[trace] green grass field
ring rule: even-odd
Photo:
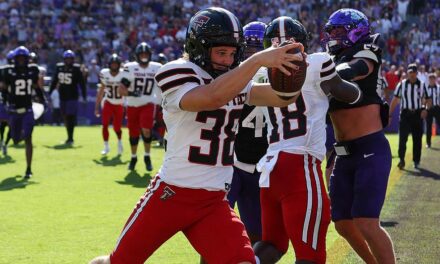
[[[62,143],[65,139],[65,130],[61,127],[45,127],[35,127],[34,134],[34,160],[33,167],[34,177],[27,181],[22,178],[25,168],[24,149],[22,145],[9,148],[9,157],[0,156],[0,263],[86,263],[95,256],[109,253],[115,245],[118,236],[126,220],[154,174],[147,174],[141,158],[137,165],[137,172],[127,172],[127,165],[129,158],[127,131],[123,132],[125,152],[121,158],[116,156],[116,143],[113,133],[110,138],[111,153],[106,157],[101,156],[102,141],[99,127],[81,127],[76,130],[75,145],[71,148],[66,148]],[[182,234],[178,234],[163,245],[148,262],[153,263],[198,263],[198,255]],[[152,159],[156,172],[162,161],[163,149],[153,148]],[[338,237],[331,224],[328,235],[327,242],[329,248]],[[293,254],[291,248],[288,253],[279,263],[292,263]],[[393,156],[396,156],[397,136],[389,136],[393,151]],[[393,167],[396,161],[394,157]]]

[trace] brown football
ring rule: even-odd
[[[270,83],[272,88],[279,97],[285,100],[290,99],[295,96],[297,92],[301,90],[306,78],[307,64],[304,56],[304,60],[300,61],[292,61],[293,64],[300,66],[298,70],[287,68],[291,72],[290,76],[286,75],[277,68],[268,68],[268,75]],[[288,51],[288,53],[295,54],[300,52],[301,49],[295,48]],[[290,43],[286,41],[279,46],[281,47]]]

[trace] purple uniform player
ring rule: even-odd
[[[33,148],[32,143],[32,133],[34,124],[34,120],[32,108],[32,90],[34,89],[42,104],[45,103],[44,93],[39,85],[39,70],[36,64],[29,64],[29,50],[23,46],[21,46],[14,50],[14,65],[8,65],[4,70],[2,78],[2,81],[7,90],[7,100],[9,115],[9,123],[11,131],[11,136],[13,140],[14,144],[18,144],[21,140],[24,140],[26,145],[26,155],[27,167],[25,175],[26,179],[32,177],[31,165]]]
[[[81,90],[84,102],[87,100],[85,80],[80,68],[80,65],[74,64],[75,54],[72,50],[66,50],[63,54],[64,62],[56,64],[56,70],[51,82],[50,95],[57,87],[60,95],[60,104],[61,112],[64,118],[65,125],[67,132],[67,139],[65,143],[70,145],[73,144],[73,138],[74,130],[77,121],[78,101],[79,95],[78,86]]]
[[[257,107],[248,105],[244,105],[239,122],[239,126],[234,145],[235,151],[234,172],[230,190],[228,196],[229,204],[233,208],[237,202],[240,216],[245,226],[252,244],[261,240],[261,212],[260,201],[259,178],[260,173],[255,170],[255,166],[261,158],[266,152],[268,146],[267,137],[267,128],[264,122],[264,113]],[[266,25],[261,22],[252,22],[243,27],[247,45],[245,52],[245,58],[249,57],[254,53],[263,50],[263,41]],[[253,79],[257,82],[267,82],[265,75],[260,72],[265,72],[262,68]]]
[[[335,149],[337,156],[330,180],[330,191],[332,219],[339,234],[343,236],[366,263],[395,263],[395,258],[392,242],[388,234],[380,225],[379,217],[384,202],[391,165],[391,153],[389,144],[383,132],[383,127],[387,125],[388,115],[388,109],[378,94],[376,87],[380,75],[381,55],[381,50],[377,45],[378,34],[371,35],[368,19],[363,13],[353,9],[340,9],[332,14],[325,26],[327,50],[334,58],[336,69],[341,78],[356,83],[363,92],[363,97],[355,104],[347,104],[331,99],[329,110],[335,133],[336,140]]]

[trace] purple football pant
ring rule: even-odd
[[[7,111],[5,106],[4,105],[0,103],[0,121],[7,121],[9,119],[9,115]]]
[[[332,174],[330,180],[331,213],[333,221],[356,218],[378,218],[384,203],[389,175],[391,167],[391,160],[392,158],[389,143],[382,130],[380,131],[354,140],[341,143],[348,147],[350,154],[346,156],[337,156]]]
[[[253,173],[249,173],[234,166],[234,172],[230,190],[227,197],[231,208],[234,208],[235,203],[237,203],[240,216],[240,218],[244,224],[247,232],[253,234],[261,236],[262,232],[261,223],[261,217],[260,194],[259,181],[260,173],[256,171]]]
[[[31,136],[33,131],[33,128],[35,123],[32,110],[28,110],[28,111],[22,114],[14,113],[10,113],[9,116],[9,123],[11,134],[12,140],[13,138],[14,143],[18,143],[20,140],[25,139]]]
[[[65,101],[61,100],[60,103],[60,109],[62,114],[65,115],[77,115],[78,109],[78,100],[67,100]]]

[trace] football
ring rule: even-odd
[[[293,61],[291,62],[299,67],[298,71],[290,68],[288,68],[292,74],[289,76],[280,71],[278,68],[268,68],[269,81],[272,87],[272,88],[279,97],[285,100],[288,100],[295,96],[301,89],[305,81],[306,77],[307,67],[307,63],[304,56],[302,61]],[[289,50],[289,53],[293,54],[300,53],[300,49],[296,48]],[[285,41],[279,46],[285,46],[291,42]]]

